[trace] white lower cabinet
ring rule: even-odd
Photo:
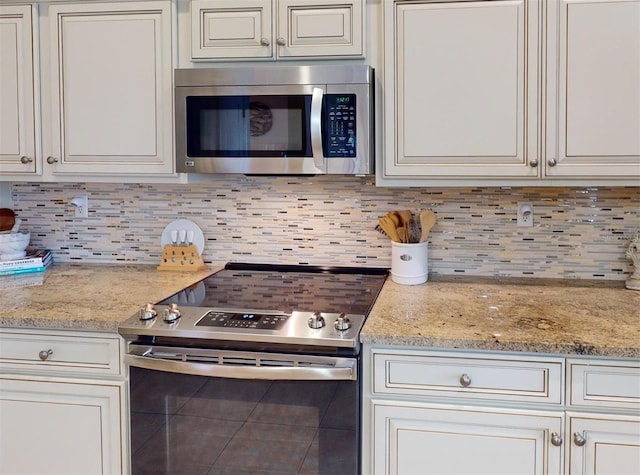
[[[551,413],[472,408],[449,405],[407,404],[372,400],[374,424],[374,470],[370,473],[380,473],[414,475],[439,474],[526,474],[561,473],[562,448],[553,446],[554,439],[558,443],[563,421],[561,413]]]
[[[69,332],[12,330],[2,329],[0,333],[0,439],[0,474],[113,474],[128,473],[128,453],[126,385],[121,367],[120,340],[119,335]]]
[[[97,382],[58,381],[52,382],[43,379],[1,376],[0,381],[0,474],[48,474],[53,473],[76,474],[110,474],[122,472],[120,422],[122,383],[104,385]]]
[[[623,475],[640,473],[640,361],[632,361],[567,359],[567,445],[569,452],[567,463],[567,473],[571,475]]]
[[[571,439],[567,441],[570,448],[568,471],[570,475],[584,475],[588,474],[599,475],[605,474],[626,475],[637,475],[640,471],[640,418],[631,416],[619,416],[607,414],[588,414],[570,413],[568,416],[567,437]]]
[[[561,355],[523,355],[519,353],[440,351],[402,347],[365,345],[363,388],[363,474],[425,475],[436,474],[566,474],[616,475],[640,473],[640,361],[601,358],[566,358]]]

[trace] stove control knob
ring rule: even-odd
[[[164,310],[164,314],[163,317],[165,322],[169,323],[173,323],[177,321],[181,316],[181,314],[177,304],[173,303],[172,303],[169,308]]]
[[[325,326],[325,320],[323,316],[322,316],[320,312],[315,312],[308,320],[308,326],[311,328],[315,329],[319,329]]]
[[[157,312],[154,308],[153,304],[149,303],[143,308],[139,310],[139,319],[144,321],[153,319],[157,316]]]
[[[351,322],[348,317],[347,318],[343,312],[334,322],[334,326],[337,331],[344,331],[348,330],[352,326]]]

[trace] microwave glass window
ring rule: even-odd
[[[311,95],[255,95],[251,96],[187,96],[187,154],[191,157],[213,157],[217,156],[256,157],[312,156],[309,129],[309,122],[311,103]]]

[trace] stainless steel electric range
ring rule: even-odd
[[[130,376],[132,446],[132,473],[253,473],[358,474],[360,470],[360,352],[359,333],[386,279],[387,269],[364,268],[261,265],[231,263],[218,272],[161,302],[146,305],[135,315],[120,325],[119,332],[127,341],[126,361]]]

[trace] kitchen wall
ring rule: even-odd
[[[14,183],[10,190],[14,209],[32,235],[34,247],[53,249],[56,261],[158,263],[161,255],[160,236],[165,226],[176,218],[187,218],[198,224],[206,237],[204,255],[206,262],[234,261],[334,265],[390,266],[390,241],[374,229],[379,217],[392,210],[430,208],[437,213],[438,221],[431,233],[429,248],[430,274],[625,280],[632,266],[624,256],[627,245],[640,229],[640,188],[418,188],[412,189],[376,188],[373,177],[263,177],[221,176],[210,182],[185,185],[111,184]],[[531,201],[534,207],[534,226],[529,228],[516,227],[516,205],[517,201]],[[80,193],[89,195],[89,218],[75,218],[70,199]]]

